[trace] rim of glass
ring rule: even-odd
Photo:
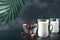
[[[48,19],[36,19],[39,20],[50,20]]]
[[[60,18],[49,18],[52,19],[60,19]]]
[[[53,19],[51,20],[58,19],[60,20],[60,18],[50,18],[50,20]]]
[[[60,18],[50,18],[51,22],[52,21],[60,20]]]

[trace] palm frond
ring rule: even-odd
[[[2,21],[7,22],[8,22],[16,19],[18,16],[22,7],[25,3],[25,0],[0,0],[0,21],[4,22]]]

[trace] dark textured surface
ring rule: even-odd
[[[22,31],[23,33],[23,29],[19,30],[20,29],[16,29],[12,30],[0,31],[0,40],[31,40],[28,34],[27,33],[25,37],[24,38],[21,34]],[[38,37],[35,39],[33,40],[59,40],[60,38],[60,33],[56,34],[50,34],[50,37],[46,38],[42,38]]]
[[[22,27],[22,24],[25,23],[29,22],[34,23],[36,22],[37,24],[37,19],[40,18],[45,18],[56,17],[60,18],[60,0],[31,0],[31,3],[29,0],[26,2],[26,6],[25,4],[21,11],[21,14],[18,15],[20,15],[19,18],[16,19],[16,20],[9,23],[8,26],[6,26],[2,23],[0,23],[0,40],[30,40],[28,36],[26,36],[26,39],[23,38],[20,33],[23,31],[24,31]],[[59,34],[54,34],[49,36],[51,37],[44,39],[38,38],[34,40],[59,40],[60,34],[59,32]]]

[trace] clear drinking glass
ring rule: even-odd
[[[59,31],[59,21],[60,19],[58,18],[50,18],[50,24],[54,25],[53,26],[53,31],[52,29],[51,33],[58,33]],[[51,25],[50,28],[51,30]]]
[[[53,27],[51,24],[49,24],[49,19],[37,19],[38,23],[38,36],[41,37],[49,37],[47,36],[51,33],[49,32],[52,31]],[[48,25],[51,25],[52,27],[51,31],[50,29],[50,26]]]

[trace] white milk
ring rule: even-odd
[[[37,28],[37,24],[35,22],[34,26],[36,26],[35,28],[32,29],[34,30],[32,30],[35,35],[37,31]]]
[[[50,21],[50,24],[54,25],[53,26],[53,31],[52,29],[51,33],[58,33],[59,31],[59,21]],[[50,30],[52,28],[50,25]]]
[[[38,22],[38,36],[41,37],[47,37],[49,35],[48,28],[48,22]]]
[[[35,35],[37,31],[37,27],[36,27],[32,30]]]

